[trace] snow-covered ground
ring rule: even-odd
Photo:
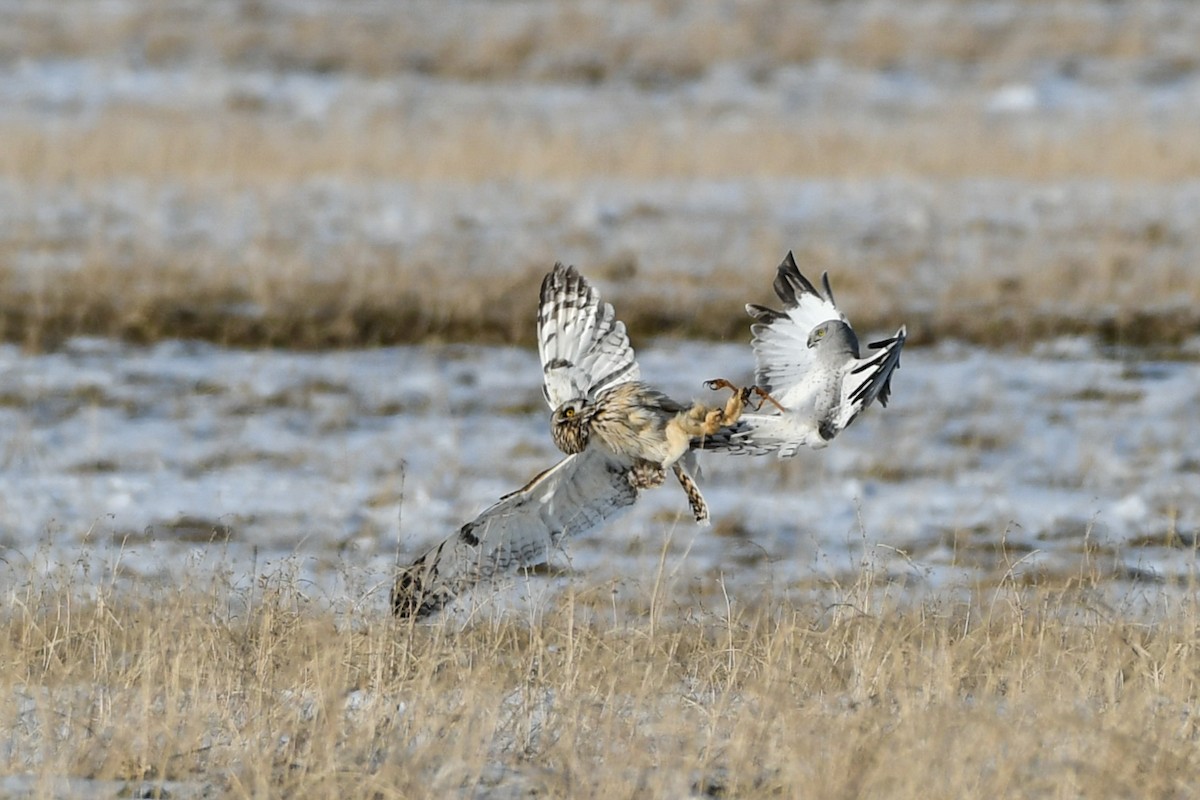
[[[865,556],[905,591],[1011,578],[1098,576],[1113,585],[1164,585],[1192,575],[1200,469],[1197,346],[1175,341],[1194,332],[1200,194],[1194,132],[1200,111],[1199,14],[1189,2],[749,4],[379,2],[25,3],[0,2],[0,274],[14,304],[51,304],[62,294],[82,329],[180,336],[170,321],[208,312],[256,317],[277,293],[290,295],[271,321],[340,286],[380,295],[382,314],[425,301],[447,319],[470,281],[490,282],[488,298],[517,291],[557,260],[581,266],[614,299],[675,313],[767,299],[767,276],[790,248],[811,276],[827,268],[850,316],[889,331],[908,321],[915,342],[954,338],[1027,345],[1048,331],[1100,331],[1099,339],[1163,347],[1130,359],[1064,340],[1026,356],[946,344],[905,354],[891,409],[872,408],[828,450],[787,461],[705,458],[713,528],[696,530],[673,486],[653,492],[621,520],[566,548],[572,576],[536,579],[549,588],[575,581],[646,585],[664,564],[682,590],[707,591],[720,576],[745,597],[763,587],[800,592],[855,578]],[[0,558],[15,575],[78,562],[91,579],[167,581],[187,571],[230,569],[245,580],[288,558],[323,596],[382,606],[394,564],[433,544],[555,460],[532,351],[450,345],[316,354],[235,351],[172,341],[146,349],[80,338],[43,356],[0,348]],[[645,374],[679,396],[700,396],[705,377],[749,377],[748,347],[660,341],[641,348]],[[157,307],[160,276],[205,289],[219,308]],[[20,330],[13,311],[7,336],[56,349],[60,331]]]
[[[1093,61],[1082,75],[1052,63],[1028,64],[1020,79],[981,88],[970,70],[896,68],[876,71],[830,60],[782,65],[763,76],[763,65],[732,62],[718,63],[678,92],[683,96],[665,103],[662,88],[648,94],[632,84],[598,90],[587,82],[547,87],[546,83],[502,81],[498,85],[430,78],[416,73],[370,78],[352,74],[259,69],[209,64],[162,68],[90,59],[21,59],[0,68],[0,119],[22,115],[89,116],[116,107],[215,113],[234,106],[272,113],[283,119],[311,124],[363,122],[380,113],[447,117],[504,104],[513,111],[548,120],[557,114],[604,130],[617,130],[624,121],[658,109],[681,115],[712,111],[718,125],[745,125],[748,117],[812,113],[844,115],[926,113],[949,110],[988,114],[1009,121],[1054,115],[1061,120],[1101,120],[1114,117],[1194,118],[1200,109],[1200,75],[1187,60],[1163,67],[1164,75],[1151,74],[1153,65],[1136,72],[1113,62]]]
[[[450,345],[311,354],[233,351],[181,341],[138,349],[102,340],[76,340],[58,353],[29,356],[10,346],[0,350],[0,459],[5,475],[0,500],[0,556],[9,580],[64,564],[86,565],[86,581],[166,582],[220,568],[241,586],[286,562],[327,602],[384,607],[394,563],[420,553],[558,458],[540,396],[535,353],[521,349]],[[1078,575],[1138,593],[1193,580],[1200,507],[1200,364],[1103,358],[1084,343],[1064,340],[1026,357],[951,345],[905,353],[889,408],[872,408],[827,449],[784,461],[705,455],[703,484],[715,521],[709,529],[694,526],[681,493],[671,484],[652,492],[617,522],[567,544],[557,560],[570,571],[526,585],[547,596],[568,583],[642,593],[664,574],[682,594],[704,594],[722,581],[735,600],[765,592],[804,592],[854,580],[864,559],[900,594],[993,584],[1006,576],[1023,581]],[[644,376],[679,397],[703,397],[702,379],[720,375],[745,381],[750,375],[749,349],[745,345],[657,341],[639,349]]]

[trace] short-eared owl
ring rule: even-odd
[[[738,421],[752,388],[739,389],[726,381],[713,382],[710,388],[732,388],[733,394],[723,408],[695,402],[686,406],[639,380],[639,369],[623,323],[617,320],[613,309],[575,268],[559,264],[543,279],[537,324],[539,351],[543,367],[543,395],[552,409],[551,427],[554,441],[564,453],[579,453],[596,446],[616,457],[630,459],[630,478],[640,489],[662,484],[666,468],[671,468],[685,491],[697,522],[708,521],[708,509],[691,475],[694,470],[693,442],[717,435]]]
[[[903,325],[893,337],[869,344],[872,354],[861,358],[858,340],[846,317],[836,306],[827,275],[823,273],[820,293],[799,271],[790,251],[778,269],[773,288],[785,307],[782,312],[751,303],[745,307],[752,319],[753,347],[756,359],[756,383],[777,402],[767,413],[746,413],[733,429],[720,432],[699,445],[706,449],[757,455],[775,452],[781,457],[793,456],[803,445],[821,449],[876,399],[885,407],[890,394],[892,373],[899,367],[899,357],[907,335]]]
[[[588,531],[634,503],[640,492],[628,478],[628,461],[610,456],[600,449],[591,449],[577,455],[571,455],[535,477],[523,488],[506,495],[448,538],[429,550],[398,573],[392,593],[393,612],[402,617],[421,617],[433,613],[460,594],[500,573],[545,562],[563,538]]]
[[[504,571],[543,563],[564,538],[591,530],[634,503],[643,489],[663,484],[667,467],[673,470],[685,490],[697,521],[708,518],[704,500],[684,464],[694,458],[690,449],[705,437],[717,434],[737,419],[749,392],[737,389],[725,407],[686,406],[638,381],[639,371],[625,329],[612,310],[574,269],[557,265],[543,282],[538,320],[539,348],[543,365],[543,394],[553,411],[552,435],[557,445],[570,455],[516,491],[507,495],[399,572],[392,593],[392,608],[397,615],[416,618],[430,614],[460,594]]]

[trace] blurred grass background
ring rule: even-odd
[[[530,342],[538,279],[558,259],[596,276],[635,334],[744,338],[743,302],[768,300],[774,265],[792,248],[808,274],[830,270],[839,299],[860,329],[888,331],[907,321],[915,344],[952,336],[988,345],[1023,345],[1061,333],[1094,336],[1105,344],[1173,348],[1200,331],[1197,216],[1200,212],[1200,10],[1187,2],[1074,2],[746,3],[370,2],[45,2],[0,8],[0,82],[9,87],[0,120],[0,336],[38,350],[83,333],[143,341],[182,336],[244,346],[322,347],[447,340]]]

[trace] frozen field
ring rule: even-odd
[[[1197,550],[1200,531],[1200,6],[1190,0],[914,0],[903,2],[601,0],[0,0],[0,780],[3,796],[344,797],[643,797],[737,798],[1192,797],[1200,770]],[[532,341],[537,283],[556,260],[578,265],[628,324],[646,378],[680,398],[703,397],[702,379],[750,377],[746,302],[769,302],[772,271],[790,249],[810,278],[825,272],[863,339],[910,330],[890,408],[872,407],[827,449],[785,461],[703,456],[712,526],[698,529],[674,483],[648,493],[627,514],[555,552],[551,566],[476,591],[428,624],[394,620],[387,605],[394,570],[556,461]]]
[[[283,566],[297,570],[318,600],[384,609],[393,565],[435,543],[555,460],[533,351],[453,345],[314,354],[230,351],[203,344],[168,342],[146,349],[78,339],[60,352],[36,357],[3,349],[2,455],[6,486],[0,511],[1,557],[13,574],[77,562],[96,580],[162,585],[198,570],[223,570],[240,586]],[[557,589],[604,586],[636,598],[663,579],[684,608],[726,588],[735,602],[752,604],[767,592],[815,596],[854,580],[866,560],[880,583],[900,596],[986,588],[1004,580],[1051,585],[1098,580],[1126,603],[1153,599],[1160,588],[1192,586],[1200,494],[1199,370],[1195,361],[1159,362],[1102,358],[1083,343],[1065,339],[1027,357],[949,345],[905,353],[888,409],[872,408],[829,448],[785,462],[706,455],[704,485],[714,515],[711,528],[697,528],[673,485],[648,493],[632,511],[601,530],[568,543],[555,562],[567,572],[516,587],[551,599]],[[661,342],[640,349],[643,374],[679,397],[700,396],[708,376],[749,377],[748,346]]]
[[[1200,181],[1198,12],[1181,2],[822,4],[524,3],[156,3],[0,3],[0,337],[17,345],[4,350],[1,542],[12,570],[70,561],[128,581],[164,582],[197,566],[251,578],[284,559],[326,599],[382,607],[391,570],[554,461],[531,350],[443,344],[529,342],[537,280],[556,260],[575,264],[599,283],[637,338],[670,335],[643,350],[647,371],[677,395],[694,396],[712,372],[748,376],[743,302],[768,300],[771,271],[790,248],[809,276],[829,269],[840,301],[861,329],[888,331],[905,321],[912,337],[891,410],[873,409],[830,449],[785,463],[708,458],[706,484],[716,522],[697,532],[675,491],[657,490],[619,522],[568,547],[559,560],[574,573],[536,579],[533,589],[614,581],[632,593],[667,574],[685,604],[726,584],[742,597],[829,589],[871,563],[881,585],[917,590],[1096,577],[1121,588],[1171,586],[1191,577],[1199,468],[1195,436]]]

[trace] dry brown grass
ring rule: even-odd
[[[104,253],[66,278],[52,274],[41,281],[24,270],[0,267],[0,338],[34,351],[53,349],[72,336],[99,335],[142,344],[169,338],[201,339],[228,346],[312,349],[448,341],[532,345],[538,285],[550,262],[533,262],[472,280],[464,292],[464,271],[447,268],[438,254],[403,261],[383,250],[348,245],[328,258],[339,265],[324,275],[311,256],[265,243],[261,251],[218,265],[219,252],[196,252],[203,265],[173,264],[169,255],[153,253],[115,268]],[[944,279],[932,300],[904,283],[920,264],[898,265],[885,250],[866,257],[803,255],[806,275],[830,271],[839,302],[861,331],[888,332],[905,322],[912,343],[923,346],[949,337],[991,346],[1024,347],[1060,335],[1087,335],[1108,346],[1149,348],[1163,356],[1180,355],[1179,347],[1200,331],[1200,311],[1177,298],[1200,295],[1200,276],[1184,263],[1168,262],[1143,269],[1136,280],[1103,281],[1104,261],[1090,266],[1088,280],[1081,285],[1076,265],[1043,259],[1023,263],[1019,278],[970,273]],[[604,282],[605,293],[640,344],[657,335],[748,342],[750,324],[741,307],[747,300],[777,305],[768,283],[784,243],[773,250],[765,239],[760,253],[741,264],[728,264],[713,277],[696,279],[666,270],[645,278],[625,261],[579,265],[587,274]],[[883,284],[856,281],[851,271],[887,277]],[[1126,260],[1107,262],[1119,273]],[[127,252],[112,256],[127,262]]]
[[[54,348],[72,336],[97,335],[146,344],[166,338],[200,339],[230,346],[264,346],[311,349],[450,340],[492,342],[532,341],[532,325],[532,303],[540,277],[521,276],[484,282],[479,291],[463,298],[448,277],[441,279],[423,272],[400,269],[353,270],[318,281],[297,281],[292,269],[252,271],[239,264],[227,269],[190,269],[153,262],[128,268],[84,267],[69,278],[31,284],[26,273],[0,270],[0,337],[34,351]]]
[[[483,99],[457,111],[441,110],[427,118],[386,113],[364,125],[303,125],[237,111],[182,113],[120,109],[49,131],[43,123],[16,121],[0,124],[0,177],[37,183],[92,182],[132,179],[182,185],[211,182],[268,189],[316,177],[353,181],[385,179],[422,184],[503,181],[577,183],[600,179],[661,180],[924,177],[929,179],[1000,178],[1039,182],[1083,178],[1142,183],[1173,182],[1200,177],[1200,146],[1190,117],[1175,124],[1129,120],[1062,125],[990,118],[965,109],[949,109],[882,121],[877,118],[793,119],[772,109],[737,125],[714,124],[708,107],[655,114],[648,103],[628,103],[630,115],[623,125],[599,132],[567,117],[549,124],[536,113],[516,117],[501,103]]]
[[[409,627],[374,609],[334,611],[310,600],[286,568],[262,577],[253,591],[198,577],[170,589],[113,590],[69,568],[35,576],[8,591],[2,617],[0,727],[7,731],[2,770],[48,789],[62,776],[135,785],[166,781],[174,796],[191,796],[201,787],[226,796],[352,796],[749,797],[1183,797],[1196,791],[1200,764],[1194,710],[1200,694],[1199,617],[1193,600],[1164,601],[1145,622],[1120,617],[1093,599],[1090,588],[1020,589],[1005,581],[967,601],[928,601],[915,607],[872,599],[869,575],[820,606],[769,598],[666,616],[652,599],[629,615],[611,613],[607,588],[583,590],[533,616]]]
[[[1193,43],[1200,23],[1186,2],[1103,2],[1072,0],[1050,4],[1033,0],[983,4],[970,0],[913,0],[901,4],[754,0],[736,3],[682,3],[677,0],[624,0],[620,2],[562,3],[546,0],[514,4],[458,0],[449,12],[439,0],[419,0],[395,6],[365,0],[300,6],[279,2],[181,2],[166,5],[149,0],[112,6],[80,0],[50,0],[10,12],[0,28],[0,57],[134,57],[159,67],[195,60],[220,61],[244,67],[354,72],[374,76],[410,71],[471,80],[541,79],[592,82],[624,78],[650,85],[692,78],[714,63],[741,61],[762,65],[831,59],[868,69],[935,63],[955,65],[998,81],[1032,61],[1110,59],[1131,62],[1157,57],[1163,67],[1185,68],[1197,64]]]

